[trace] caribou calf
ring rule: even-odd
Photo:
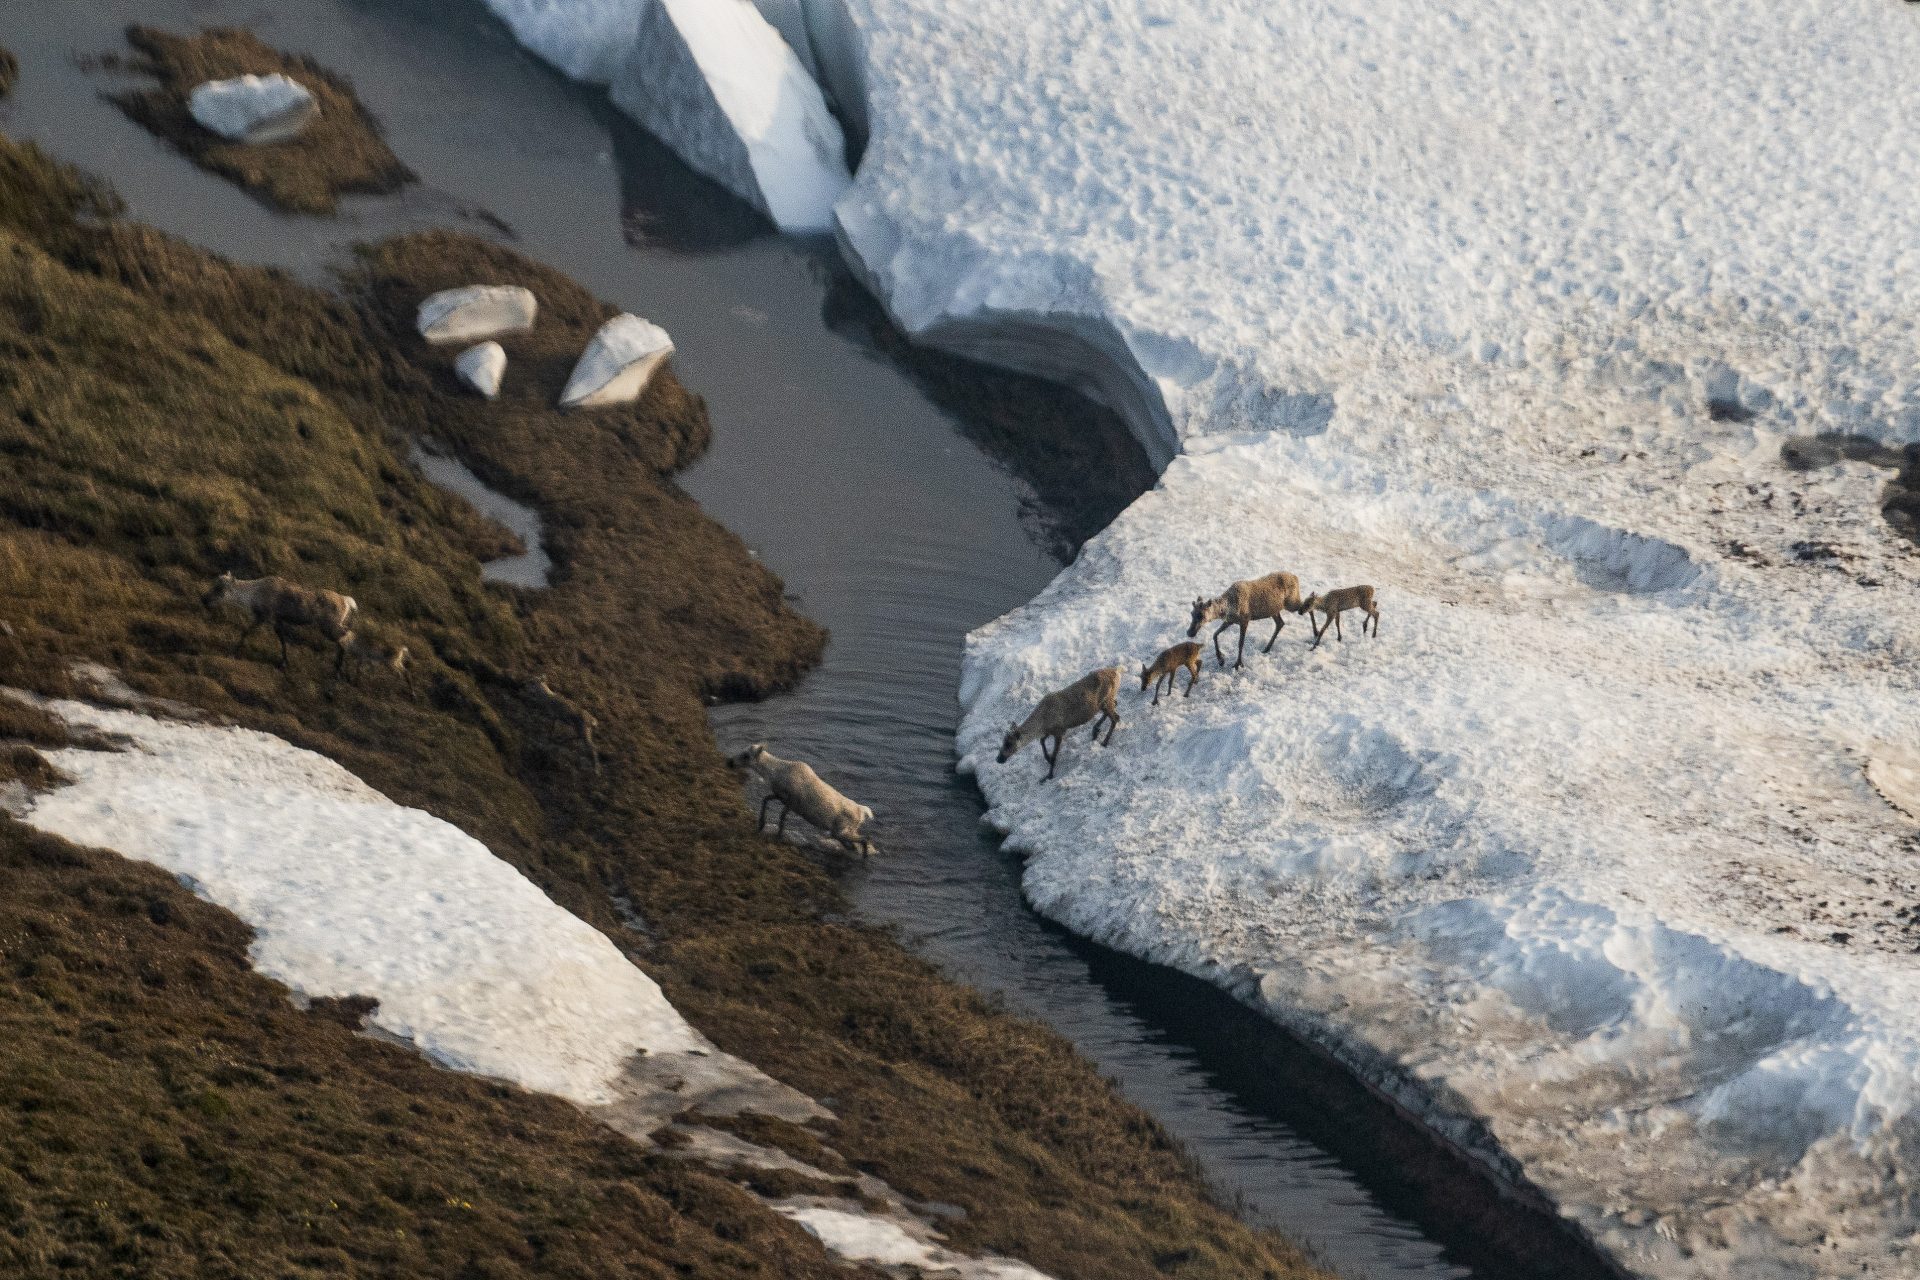
[[[1203,647],[1196,641],[1189,640],[1172,645],[1159,654],[1151,665],[1141,667],[1141,688],[1143,692],[1151,684],[1154,688],[1154,695],[1151,705],[1156,706],[1161,696],[1163,684],[1170,695],[1180,669],[1185,668],[1189,674],[1189,682],[1182,697],[1190,697],[1202,663]]]
[[[1317,647],[1326,630],[1330,627],[1335,630],[1337,639],[1344,640],[1339,623],[1340,614],[1351,609],[1361,609],[1366,616],[1362,622],[1362,634],[1366,634],[1370,622],[1373,636],[1378,637],[1379,613],[1375,598],[1375,588],[1368,584],[1312,594],[1302,605],[1300,611],[1309,615],[1309,623],[1314,626],[1315,639],[1313,647]],[[1316,611],[1327,618],[1327,622],[1315,625],[1312,616]]]

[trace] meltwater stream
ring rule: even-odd
[[[797,692],[759,705],[716,708],[713,721],[725,747],[758,738],[806,759],[877,811],[881,857],[840,871],[863,915],[894,924],[921,953],[1060,1030],[1172,1130],[1249,1216],[1314,1245],[1327,1263],[1350,1277],[1571,1276],[1562,1259],[1514,1257],[1458,1212],[1457,1185],[1407,1172],[1408,1129],[1354,1091],[1327,1093],[1328,1068],[1210,987],[1072,938],[1023,906],[1017,864],[980,825],[981,801],[953,769],[957,671],[964,633],[1034,596],[1059,568],[1032,531],[1035,495],[978,449],[908,372],[878,353],[847,315],[849,283],[829,245],[787,241],[687,170],[604,103],[537,64],[472,0],[99,0],[10,7],[0,39],[20,57],[21,81],[0,110],[0,127],[111,179],[134,216],[242,261],[276,264],[317,280],[352,241],[438,224],[494,235],[495,219],[513,229],[514,245],[674,334],[680,375],[710,403],[714,448],[682,483],[783,575],[805,611],[833,630],[825,663]],[[281,217],[180,159],[99,98],[115,76],[85,67],[90,56],[120,51],[128,22],[186,31],[210,25],[248,25],[271,44],[308,53],[351,80],[421,184],[393,197],[349,199],[337,220]]]

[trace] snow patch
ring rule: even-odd
[[[123,752],[59,749],[45,755],[73,784],[35,797],[23,819],[39,830],[161,866],[256,930],[250,956],[259,970],[305,997],[364,995],[379,999],[372,1025],[411,1043],[446,1067],[507,1080],[586,1105],[619,1103],[629,1069],[670,1069],[771,1085],[752,1068],[719,1052],[679,1016],[653,982],[597,931],[554,904],[525,877],[460,830],[421,811],[394,804],[333,762],[265,733],[179,722],[56,700],[45,705],[69,724],[125,736],[133,747]]]
[[[807,1229],[833,1253],[849,1261],[957,1277],[961,1280],[1050,1280],[1045,1274],[1021,1262],[1001,1257],[974,1257],[950,1251],[937,1243],[938,1236],[918,1221],[841,1206],[840,1202],[821,1201],[812,1197],[773,1202],[774,1208]]]
[[[542,523],[536,510],[489,487],[459,460],[415,444],[410,448],[409,459],[432,484],[460,496],[482,514],[511,531],[525,548],[522,553],[485,562],[481,568],[482,579],[535,590],[549,587],[552,563],[543,546]]]

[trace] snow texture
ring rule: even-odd
[[[492,399],[498,395],[508,360],[503,349],[498,342],[488,341],[476,345],[463,352],[455,361],[455,372],[465,384],[485,398]]]
[[[199,84],[189,95],[189,112],[198,124],[226,139],[253,144],[284,142],[300,134],[319,113],[319,106],[309,89],[282,74],[276,73],[263,77],[252,74]]]
[[[483,515],[510,530],[526,548],[519,554],[484,562],[481,568],[482,579],[530,589],[550,587],[551,558],[544,550],[541,518],[536,510],[489,487],[459,460],[414,444],[409,451],[410,460],[434,485],[460,496]]]
[[[631,402],[642,393],[658,366],[675,350],[671,339],[662,328],[634,315],[623,313],[608,320],[595,334],[572,371],[559,399],[563,408],[583,408]]]
[[[74,784],[35,797],[24,820],[41,830],[161,866],[254,927],[253,964],[304,997],[366,995],[379,999],[373,1025],[414,1044],[444,1066],[503,1079],[587,1105],[618,1102],[631,1064],[709,1072],[726,1063],[737,1077],[759,1078],[752,1068],[720,1054],[672,1008],[655,984],[600,933],[553,903],[524,876],[460,830],[424,812],[395,804],[331,761],[261,732],[164,720],[72,702],[47,704],[68,723],[130,738],[126,752],[63,749],[45,754]]]
[[[665,142],[690,165],[764,211],[783,231],[816,232],[831,228],[833,203],[849,184],[842,131],[803,58],[749,0],[487,0],[526,46],[574,78],[607,85],[614,103]],[[804,5],[767,3],[795,35],[805,26]]]
[[[828,1202],[809,1197],[774,1202],[773,1207],[806,1228],[831,1252],[845,1260],[969,1280],[1049,1280],[1046,1274],[1016,1260],[993,1256],[975,1257],[956,1253],[939,1245],[935,1234],[916,1221],[851,1207],[849,1202]]]
[[[418,307],[416,320],[418,332],[427,340],[435,343],[468,342],[531,329],[537,315],[538,301],[531,291],[519,286],[475,285],[439,291],[425,298]]]
[[[1035,906],[1084,934],[1213,979],[1334,1052],[1498,1173],[1532,1180],[1622,1265],[1657,1276],[1919,1275],[1920,973],[1914,821],[1900,810],[1920,732],[1920,562],[1876,514],[1883,474],[1857,462],[1801,472],[1780,465],[1783,441],[1824,431],[1920,439],[1920,128],[1920,13],[1880,1],[1537,4],[1432,0],[848,0],[873,131],[855,185],[837,205],[842,246],[903,325],[924,340],[1075,383],[1117,407],[1165,474],[1036,601],[970,638],[959,748],[1018,850]],[[1299,573],[1308,591],[1367,581],[1380,589],[1382,634],[1308,648],[1303,617],[1243,670],[1149,713],[1132,692],[1111,749],[1070,739],[1054,784],[1034,751],[993,764],[1001,733],[1042,695],[1101,665],[1144,661],[1184,631],[1190,598],[1277,568]]]

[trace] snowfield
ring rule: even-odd
[[[1875,511],[1885,475],[1857,462],[1808,472],[1782,465],[1783,444],[1821,431],[1920,441],[1920,11],[1892,0],[1534,3],[1512,0],[797,0],[765,0],[835,83],[860,85],[868,149],[834,216],[844,253],[903,325],[923,340],[1074,383],[1117,408],[1165,476],[1037,600],[970,638],[959,749],[1017,848],[1038,909],[1102,941],[1209,977],[1329,1048],[1504,1176],[1529,1179],[1628,1269],[1660,1278],[1919,1275],[1920,899],[1920,562]],[[1000,734],[1043,693],[1109,662],[1132,670],[1182,633],[1191,597],[1283,567],[1315,589],[1369,581],[1381,592],[1382,636],[1307,649],[1303,618],[1235,675],[1209,666],[1195,695],[1151,711],[1131,696],[1111,749],[1071,741],[1054,784],[1034,752],[994,765]],[[599,56],[589,23],[559,64]]]
[[[655,985],[599,932],[555,904],[523,875],[464,832],[422,811],[397,805],[333,762],[266,733],[167,720],[65,700],[46,704],[66,722],[131,739],[125,752],[66,749],[44,753],[74,783],[34,797],[22,819],[40,830],[161,866],[254,927],[254,967],[305,997],[368,995],[380,1000],[371,1023],[453,1069],[504,1079],[587,1106],[621,1102],[648,1091],[653,1074],[669,1070],[719,1089],[777,1086],[746,1064],[722,1054],[680,1017]]]

